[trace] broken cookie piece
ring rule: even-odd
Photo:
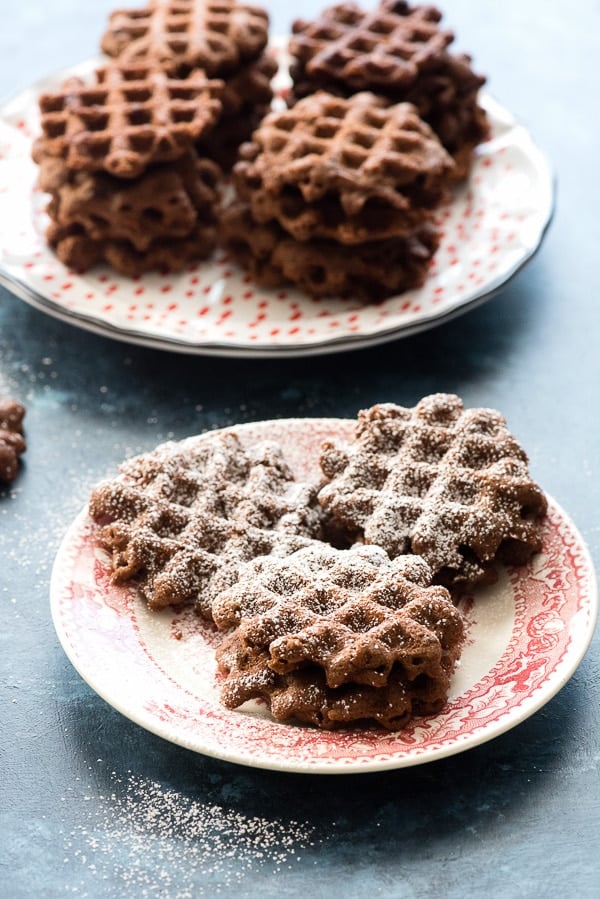
[[[16,479],[19,468],[19,458],[26,448],[22,424],[25,413],[25,407],[13,399],[3,396],[0,400],[0,483],[10,483]]]

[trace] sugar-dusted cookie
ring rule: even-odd
[[[200,613],[210,619],[212,600],[219,590],[236,581],[240,565],[255,556],[272,553],[289,554],[320,535],[320,512],[315,500],[316,487],[295,480],[278,445],[267,441],[245,451],[234,431],[164,444],[121,465],[120,475],[95,487],[89,503],[90,513],[99,526],[99,540],[111,552],[113,577],[117,583],[133,581],[152,608],[194,602]]]
[[[344,445],[327,440],[321,450],[321,466],[329,482],[320,490],[319,499],[337,536],[382,546],[392,558],[407,553],[419,554],[429,563],[437,581],[453,586],[471,586],[494,576],[493,561],[521,564],[541,547],[541,523],[547,508],[546,496],[530,477],[526,453],[508,429],[504,417],[495,410],[481,408],[465,409],[460,397],[449,394],[436,394],[423,398],[413,409],[391,404],[380,404],[359,413],[354,442]]]
[[[275,716],[306,721],[326,728],[356,720],[375,720],[387,727],[400,726],[425,703],[428,709],[446,700],[450,675],[461,652],[464,635],[463,620],[445,588],[431,585],[431,571],[423,560],[411,556],[391,561],[381,548],[368,546],[339,551],[323,543],[315,543],[283,559],[259,558],[245,566],[237,583],[221,593],[213,605],[213,617],[220,628],[234,627],[217,650],[217,661],[226,677],[222,692],[224,705],[234,708],[251,698],[265,698]]]

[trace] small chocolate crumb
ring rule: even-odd
[[[26,448],[26,444],[24,439],[22,422],[25,414],[25,407],[13,399],[6,397],[0,397],[0,482],[9,483],[16,479],[19,469],[19,458]]]

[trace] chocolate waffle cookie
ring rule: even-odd
[[[458,589],[495,579],[494,560],[520,565],[541,548],[541,522],[548,506],[545,496],[529,475],[525,452],[508,430],[503,415],[491,409],[464,409],[462,401],[455,395],[436,394],[423,398],[412,410],[392,404],[380,404],[359,413],[355,441],[344,447],[327,440],[321,450],[321,467],[329,482],[320,491],[319,500],[327,514],[337,540],[362,541],[383,547],[392,558],[409,552],[421,556],[429,563],[436,581]]]
[[[222,100],[223,113],[214,129],[197,144],[199,154],[214,159],[224,171],[229,172],[237,160],[239,146],[250,139],[253,133],[269,110],[273,96],[271,81],[277,69],[277,62],[271,54],[264,53],[258,60],[243,67],[236,73],[226,79]]]
[[[252,106],[246,103],[238,113],[223,115],[215,129],[197,144],[197,150],[201,155],[213,160],[217,163],[223,172],[230,173],[233,167],[238,160],[239,147],[244,143],[250,140],[253,133],[260,124],[265,115],[269,112],[270,106]]]
[[[25,415],[25,409],[19,402],[7,397],[0,397],[0,483],[9,483],[15,480],[18,473],[20,456],[27,449],[23,433],[23,419]]]
[[[249,204],[253,218],[260,224],[276,219],[284,230],[296,239],[330,238],[339,243],[353,244],[411,234],[429,220],[442,199],[454,164],[429,127],[420,120],[414,108],[407,104],[388,105],[385,100],[368,93],[359,93],[345,100],[320,91],[284,112],[275,111],[266,116],[250,142],[240,148],[240,160],[234,168],[234,181],[239,195]]]
[[[464,635],[462,618],[444,588],[430,586],[431,572],[422,560],[403,558],[392,562],[378,546],[341,552],[323,544],[315,544],[284,559],[258,559],[246,566],[237,584],[219,596],[212,608],[218,626],[237,625],[216,651],[220,669],[227,675],[221,696],[225,705],[233,709],[250,698],[265,698],[278,718],[285,706],[285,717],[307,720],[325,728],[353,720],[375,719],[387,726],[404,725],[420,700],[439,707],[446,700],[450,674],[461,652]]]
[[[278,69],[278,65],[273,53],[265,52],[257,60],[245,65],[224,80],[224,91],[222,96],[223,116],[242,114],[250,109],[261,108],[266,108],[270,105],[273,98],[272,80]]]
[[[469,173],[475,148],[489,138],[490,130],[487,114],[478,101],[479,91],[486,79],[473,71],[470,57],[465,54],[453,54],[446,52],[428,67],[411,89],[397,98],[414,104],[422,118],[430,125],[452,157],[455,163],[453,179],[457,181],[465,179]]]
[[[109,26],[101,41],[102,50],[109,56],[125,61],[141,60],[155,62],[185,77],[192,69],[201,68],[210,75],[224,75],[236,70],[247,61],[257,59],[267,44],[268,36],[268,13],[260,7],[230,0],[155,0],[145,7],[137,9],[118,9],[110,15]]]
[[[439,237],[435,228],[427,224],[409,237],[367,242],[357,245],[343,245],[330,240],[322,239],[300,242],[287,235],[277,222],[258,224],[254,221],[247,205],[240,201],[232,203],[223,210],[220,221],[220,242],[240,265],[247,270],[255,282],[268,288],[293,283],[312,297],[331,296],[349,296],[371,302],[420,286],[424,281],[432,259],[439,243]]]
[[[288,675],[279,675],[270,682],[267,678],[259,696],[266,701],[273,718],[283,721],[311,725],[327,730],[358,725],[374,724],[390,731],[403,730],[414,717],[439,714],[447,703],[451,677],[442,674],[434,680],[424,678],[409,684],[404,683],[399,676],[393,675],[384,687],[377,688],[369,686],[349,684],[337,689],[328,688],[322,675],[317,671],[298,670]]]
[[[401,730],[415,717],[439,713],[447,703],[451,677],[442,673],[434,680],[423,678],[406,685],[398,674],[393,674],[384,687],[349,684],[334,689],[327,687],[323,674],[317,669],[300,669],[286,675],[278,675],[269,668],[265,654],[234,652],[227,654],[221,649],[220,660],[222,671],[238,671],[238,677],[226,683],[222,691],[221,700],[226,707],[233,709],[250,699],[261,699],[265,701],[273,718],[289,723],[307,724],[327,730],[356,725],[375,724],[391,731]]]
[[[118,583],[134,581],[151,608],[193,602],[201,614],[210,618],[212,600],[220,590],[236,581],[239,567],[250,558],[271,553],[289,554],[320,536],[320,515],[313,486],[295,481],[277,445],[265,442],[245,451],[234,432],[164,444],[153,451],[122,464],[119,477],[99,485],[92,493],[89,506],[91,516],[99,525],[99,540],[112,554],[113,579]]]
[[[136,249],[129,240],[103,239],[92,239],[80,224],[61,224],[51,221],[46,231],[46,239],[64,265],[78,272],[84,272],[104,262],[121,275],[133,278],[150,271],[179,272],[199,260],[206,259],[214,251],[216,231],[214,222],[198,222],[185,237],[159,238],[142,251]]]
[[[364,11],[354,3],[344,3],[325,9],[314,22],[296,20],[289,47],[292,58],[290,69],[293,85],[288,100],[290,104],[319,90],[325,90],[335,95],[347,97],[357,91],[371,91],[384,96],[391,102],[409,102],[414,104],[422,118],[431,126],[455,161],[454,180],[461,180],[468,174],[474,148],[489,136],[489,126],[486,114],[478,102],[478,93],[486,78],[474,72],[468,55],[454,54],[448,49],[453,40],[453,33],[440,27],[441,13],[431,6],[414,6],[394,0],[383,0],[374,10]]]
[[[150,164],[178,159],[213,127],[221,112],[222,106],[219,98],[223,91],[223,82],[208,79],[204,73],[196,71],[185,79],[171,77],[158,67],[148,64],[125,64],[113,63],[97,71],[95,83],[90,85],[77,78],[68,79],[59,90],[41,95],[39,99],[42,133],[33,144],[33,158],[38,163],[47,157],[63,158],[70,169],[89,171],[104,171],[121,178],[137,178]]]
[[[297,20],[293,23],[289,49],[292,56],[301,64],[306,75],[324,81],[338,82],[355,90],[375,90],[378,86],[394,92],[402,85],[413,85],[420,73],[454,40],[453,32],[440,29],[441,12],[431,6],[411,6],[401,0],[383,0],[374,10],[364,11],[354,2],[341,3],[323,10],[316,21]]]
[[[213,161],[197,158],[193,151],[173,162],[154,166],[137,179],[118,179],[102,172],[87,172],[67,169],[62,160],[49,157],[41,163],[39,181],[40,188],[52,195],[47,211],[52,221],[61,226],[77,225],[92,242],[125,241],[137,252],[146,253],[158,240],[188,237],[199,224],[206,226],[207,238],[212,229],[214,239],[206,241],[206,252],[197,258],[202,258],[214,247],[216,228],[216,210],[219,200],[220,171]]]

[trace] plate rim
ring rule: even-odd
[[[66,311],[6,271],[0,262],[0,283],[9,291],[35,309],[73,327],[102,337],[137,346],[189,355],[229,358],[258,358],[263,359],[312,357],[369,348],[392,342],[402,337],[410,337],[439,326],[473,310],[496,295],[519,275],[539,251],[553,219],[553,209],[538,243],[506,276],[500,278],[488,289],[473,296],[466,302],[444,312],[436,313],[423,320],[404,326],[382,329],[369,336],[341,337],[314,343],[287,346],[254,347],[241,344],[221,344],[216,341],[202,343],[180,342],[174,339],[148,336],[134,330],[127,331],[109,323],[102,324],[97,320],[84,314]]]
[[[365,774],[421,766],[453,756],[485,744],[518,726],[546,705],[569,681],[581,663],[592,641],[598,619],[598,580],[590,550],[571,517],[553,497],[546,492],[550,507],[557,513],[575,541],[585,569],[586,599],[586,627],[576,643],[569,637],[570,649],[553,668],[541,686],[527,696],[519,708],[484,726],[478,732],[459,735],[449,746],[436,748],[423,757],[417,755],[403,756],[398,753],[386,759],[362,759],[324,763],[318,757],[315,761],[283,759],[279,753],[275,758],[267,754],[242,757],[238,752],[220,748],[200,748],[184,735],[174,734],[171,725],[157,720],[149,723],[143,712],[138,713],[97,685],[79,661],[73,645],[60,620],[58,595],[61,578],[60,564],[73,536],[89,519],[87,502],[72,521],[64,535],[55,556],[50,581],[50,606],[53,625],[62,648],[73,667],[88,686],[110,706],[141,728],[171,743],[203,756],[246,767],[297,774]],[[309,421],[324,426],[342,423],[346,426],[355,419],[323,418],[291,418],[256,421],[205,432],[181,439],[177,443],[230,431],[240,432],[258,425],[265,428],[275,423],[280,426],[290,424],[300,426]],[[277,722],[281,726],[294,727],[298,725],[287,725]]]
[[[105,338],[158,350],[190,355],[230,358],[293,358],[335,354],[384,344],[440,326],[460,315],[468,313],[496,295],[522,271],[540,250],[554,217],[557,197],[557,175],[548,158],[525,125],[520,122],[509,109],[498,102],[489,91],[480,91],[481,103],[508,117],[512,124],[525,134],[534,157],[536,171],[543,174],[547,202],[534,240],[507,271],[468,293],[463,299],[452,302],[449,308],[430,309],[426,315],[422,313],[405,324],[378,327],[370,333],[354,336],[348,334],[337,337],[324,335],[321,339],[299,343],[258,345],[237,340],[223,341],[216,339],[189,341],[149,334],[101,320],[98,316],[68,309],[38,291],[12,272],[0,255],[0,284],[30,306],[62,322]],[[36,96],[49,82],[58,81],[86,67],[92,67],[102,61],[102,57],[92,57],[86,60],[51,72],[9,97],[0,100],[0,121],[17,131],[8,119],[10,107],[29,95]],[[270,45],[282,50],[282,37],[271,36]]]

